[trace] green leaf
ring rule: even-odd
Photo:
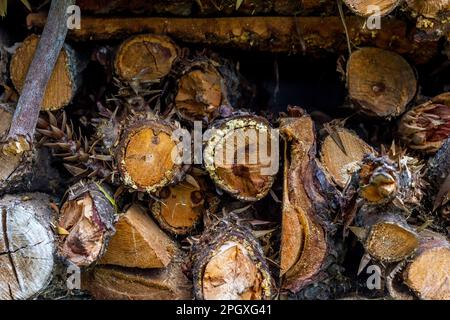
[[[7,12],[7,0],[0,0],[0,16],[5,17]]]
[[[236,8],[234,9],[238,10],[242,4],[244,0],[237,0],[236,3]]]
[[[113,206],[114,207],[116,212],[118,211],[118,207],[115,201],[111,195],[98,183],[96,182],[94,182],[98,188],[104,195],[107,199]]]
[[[30,11],[32,11],[31,5],[30,4],[28,0],[21,0],[21,1],[26,8]]]

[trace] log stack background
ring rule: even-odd
[[[18,3],[11,3],[6,18],[0,22],[0,134],[3,142],[0,158],[0,299],[94,298],[99,299],[341,299],[353,298],[414,299],[450,299],[449,184],[450,117],[450,4],[447,0],[419,1],[226,0],[122,1],[80,0],[81,28],[59,36],[61,51],[37,43],[53,43],[48,31],[61,23],[54,14],[48,18],[49,4],[32,0],[33,13]],[[263,133],[280,130],[278,173],[262,175],[263,162],[232,165],[214,163],[214,157],[250,129]],[[202,129],[218,129],[196,149],[204,156],[200,161],[187,152],[191,142],[177,136],[178,128],[193,133],[199,122]],[[367,29],[367,5],[381,5],[381,30]],[[31,115],[23,101],[38,103],[40,111],[36,129],[16,115]],[[67,288],[67,268],[81,270],[80,288]],[[369,289],[369,266],[381,269],[379,288]],[[53,56],[46,68],[30,67],[36,54],[41,62]],[[258,139],[247,138],[242,152],[253,152]],[[171,157],[173,149],[180,158],[196,160],[192,163],[175,163]]]

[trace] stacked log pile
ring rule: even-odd
[[[399,299],[450,299],[450,177],[450,82],[444,78],[437,93],[427,97],[423,78],[449,69],[450,4],[447,0],[419,1],[350,1],[294,0],[202,1],[80,0],[81,29],[67,30],[69,0],[54,1],[27,15],[15,13],[28,24],[29,32],[13,49],[0,40],[0,82],[4,92],[0,97],[0,299],[54,298],[63,296],[101,299],[229,299],[247,300],[292,299],[340,299],[356,294],[370,298]],[[259,108],[260,90],[244,74],[239,57],[245,51],[270,57],[336,61],[345,97],[341,102],[343,113],[307,106],[284,105],[276,110]],[[364,274],[374,265],[381,285],[373,290]],[[68,269],[80,276],[78,286],[69,285]],[[381,28],[371,29],[369,19],[380,18]]]

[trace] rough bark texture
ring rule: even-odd
[[[50,205],[51,201],[48,195],[37,193],[8,195],[0,198],[0,230],[0,299],[7,300],[28,299],[34,297],[47,287],[52,278],[55,264],[54,257],[56,244],[52,227],[55,217]]]
[[[360,111],[366,114],[374,116],[387,118],[396,117],[403,113],[408,105],[416,95],[417,89],[417,81],[415,73],[411,66],[400,56],[392,52],[375,48],[363,48],[351,54],[347,66],[347,84],[350,98],[356,105]]]
[[[276,152],[278,145],[278,139],[268,121],[261,117],[246,115],[241,115],[224,120],[220,120],[214,124],[212,133],[207,142],[204,151],[204,165],[214,183],[234,197],[246,201],[256,201],[266,196],[271,188],[278,170],[278,156]]]
[[[197,1],[193,0],[157,1],[133,0],[116,0],[112,1],[96,0],[81,0],[77,2],[83,11],[96,14],[105,14],[122,13],[127,12],[137,14],[172,15],[176,16],[232,15],[242,15],[275,14],[282,15],[305,14],[315,12],[321,13],[333,11],[335,5],[334,1],[310,0],[305,0],[301,1],[295,0],[247,0],[242,2],[237,8],[236,0],[211,0]]]
[[[173,260],[173,256],[177,251],[177,245],[165,234],[164,234],[147,214],[143,208],[137,205],[133,205],[121,216],[115,226],[116,232],[109,243],[106,253],[100,261],[100,264],[105,264],[125,267],[146,269],[166,267]]]
[[[108,187],[91,181],[81,181],[69,188],[67,193],[67,197],[62,204],[58,221],[59,240],[58,253],[61,257],[79,267],[88,267],[96,263],[103,255],[112,236],[115,232],[114,224],[116,220],[116,210]]]
[[[79,88],[81,81],[80,74],[85,64],[81,60],[73,48],[65,44],[60,52],[46,88],[42,102],[41,110],[57,110],[69,104]],[[39,36],[31,35],[24,40],[21,45],[16,51],[11,59],[10,72],[12,81],[17,90],[22,93],[25,83],[25,79],[34,56],[39,42]]]
[[[23,92],[18,101],[10,129],[7,138],[7,142],[3,147],[4,152],[15,154],[19,154],[31,150],[35,130],[39,115],[40,110],[46,87],[49,81],[64,42],[67,32],[67,7],[74,4],[75,0],[61,0],[57,1],[52,1],[49,12],[49,18],[45,26],[34,56],[29,68],[22,91]]]
[[[280,130],[286,142],[284,169],[284,182],[282,220],[281,267],[280,274],[283,278],[282,289],[296,293],[322,276],[323,266],[327,255],[331,250],[327,241],[327,230],[325,222],[330,212],[328,206],[332,205],[324,197],[319,180],[319,168],[315,160],[316,148],[314,126],[311,119],[307,114],[297,118],[282,119]]]
[[[163,34],[184,42],[227,47],[275,52],[304,52],[312,54],[323,51],[343,52],[347,50],[347,44],[341,19],[337,17],[304,17],[300,18],[286,17],[250,17],[228,18],[187,19],[179,18],[105,18],[83,17],[84,28],[78,30],[74,30],[68,35],[75,40],[102,40],[125,37],[132,34],[147,33]],[[346,22],[350,41],[356,46],[373,46],[394,51],[401,54],[407,54],[419,63],[424,63],[437,54],[437,40],[419,44],[413,43],[414,30],[409,30],[407,24],[400,20],[390,19],[383,21],[383,29],[375,31],[364,29],[364,19],[357,17],[347,17]],[[46,16],[41,14],[29,14],[28,19],[28,26],[42,28],[46,20]]]

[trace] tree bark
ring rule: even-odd
[[[49,18],[45,26],[34,57],[28,70],[23,89],[16,108],[10,129],[3,148],[3,152],[15,154],[20,154],[31,150],[36,126],[38,119],[40,110],[46,87],[48,83],[61,50],[67,33],[67,8],[76,2],[73,0],[56,0],[51,3],[49,14]]]
[[[68,35],[75,40],[103,40],[126,37],[133,34],[146,33],[164,34],[183,42],[251,50],[255,50],[275,52],[304,52],[312,54],[325,51],[342,52],[348,50],[342,20],[338,17],[255,17],[190,19],[180,18],[106,18],[84,17],[83,21],[84,27],[79,30],[72,30]],[[438,53],[438,41],[432,41],[419,45],[415,44],[413,39],[415,31],[409,29],[405,22],[393,19],[386,19],[383,23],[383,28],[374,33],[372,30],[364,29],[364,19],[357,17],[347,17],[346,22],[350,40],[354,44],[360,46],[373,46],[394,51],[401,54],[406,54],[414,59],[418,63],[423,63],[427,61]],[[45,24],[46,16],[42,14],[30,14],[27,19],[28,26],[42,28]]]
[[[284,186],[283,195],[280,274],[282,278],[282,289],[296,293],[323,276],[325,259],[333,249],[328,242],[328,230],[327,226],[332,204],[325,195],[326,191],[318,180],[320,169],[315,161],[316,145],[313,120],[307,115],[303,114],[299,117],[281,119],[280,131],[286,141],[284,163]]]
[[[67,197],[62,204],[58,221],[58,230],[59,236],[58,255],[67,261],[81,268],[93,265],[103,256],[110,240],[115,232],[116,210],[111,194],[106,185],[102,185],[91,181],[81,181],[70,187],[67,193]]]

